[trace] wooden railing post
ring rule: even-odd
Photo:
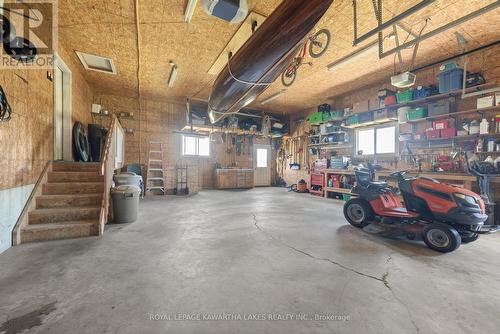
[[[104,227],[108,220],[110,201],[110,194],[111,184],[115,166],[115,156],[110,154],[111,149],[115,141],[116,133],[117,119],[115,115],[112,115],[112,117],[107,136],[104,148],[102,162],[101,160],[100,171],[101,175],[104,176],[104,187],[102,200],[99,221],[99,234],[102,235],[104,231]]]

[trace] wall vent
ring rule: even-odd
[[[85,68],[87,70],[102,72],[110,74],[117,74],[115,66],[112,59],[95,55],[84,53],[79,51],[75,51],[82,64]]]

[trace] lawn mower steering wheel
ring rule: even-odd
[[[404,171],[399,171],[391,173],[388,177],[394,179],[400,180],[404,180],[405,178],[405,177],[409,171],[410,170],[402,170]]]

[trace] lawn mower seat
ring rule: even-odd
[[[368,189],[372,189],[377,190],[384,189],[388,187],[388,183],[383,181],[370,181],[368,185]]]
[[[388,187],[388,183],[383,181],[373,181],[372,176],[369,170],[365,169],[359,169],[355,171],[355,173],[356,179],[359,185],[366,188],[376,190],[383,189],[387,187]]]

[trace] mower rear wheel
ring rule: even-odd
[[[347,221],[352,225],[358,228],[362,228],[370,224],[374,219],[374,214],[372,209],[370,205],[367,201],[358,198],[354,198],[349,200],[344,206],[344,215]]]
[[[457,230],[451,226],[447,224],[441,223],[432,223],[424,227],[423,234],[423,239],[427,246],[432,249],[439,252],[446,253],[451,252],[459,248],[462,240]]]

